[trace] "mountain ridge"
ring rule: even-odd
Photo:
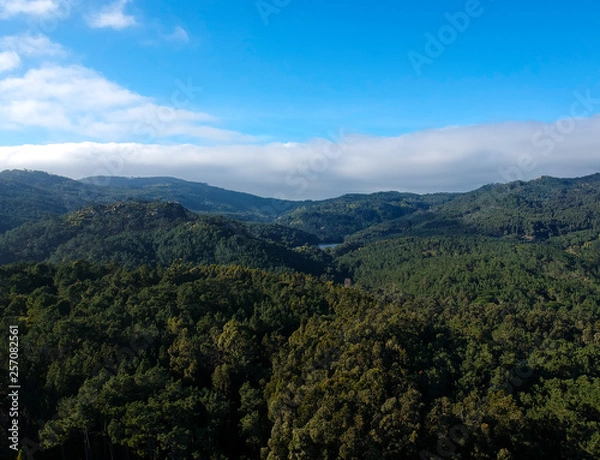
[[[243,221],[271,222],[314,235],[323,243],[341,243],[348,237],[363,239],[436,233],[442,228],[455,232],[481,232],[489,236],[517,235],[543,239],[576,231],[599,227],[600,173],[574,178],[556,178],[545,176],[529,181],[517,181],[504,184],[489,184],[469,192],[420,194],[391,191],[366,194],[348,194],[324,200],[288,201],[276,200],[169,177],[128,178],[99,176],[78,181],[42,172],[13,170],[0,172],[0,233],[27,223],[74,211],[88,205],[113,203],[127,200],[157,202],[176,202],[192,212],[226,217]],[[100,181],[105,179],[102,186],[90,183]]]

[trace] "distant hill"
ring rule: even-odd
[[[421,210],[429,209],[432,205],[451,201],[457,194],[445,194],[419,195],[407,193],[389,192],[366,195],[353,194],[321,201],[307,201],[297,202],[258,197],[250,194],[227,190],[205,184],[167,177],[133,178],[99,176],[87,178],[78,181],[38,171],[13,170],[0,172],[0,217],[3,217],[0,233],[27,222],[36,221],[46,216],[64,214],[91,204],[105,204],[119,201],[132,200],[178,202],[191,211],[224,216],[246,221],[273,222],[317,235],[324,242],[339,242],[346,236],[374,225]]]
[[[528,182],[518,181],[507,184],[486,186],[472,192],[463,194],[443,209],[445,215],[460,218],[467,225],[472,225],[479,231],[496,236],[511,235],[526,236],[539,239],[544,239],[576,231],[600,228],[600,173],[573,179],[560,179],[545,176]]]
[[[26,171],[15,170],[0,172],[0,233],[27,222],[36,221],[50,215],[58,215],[74,210],[83,206],[87,203],[102,200],[102,192],[95,187],[77,182],[67,178],[38,171]]]
[[[105,195],[119,200],[130,199],[139,199],[151,201],[175,201],[180,203],[185,207],[195,212],[216,213],[245,220],[269,221],[286,211],[297,206],[296,202],[265,198],[241,192],[232,191],[212,186],[205,183],[194,182],[168,177],[133,178],[99,176],[82,179],[80,183],[98,186]]]
[[[278,223],[310,232],[329,242],[365,242],[400,236],[419,236],[476,234],[499,237],[510,236],[521,238],[543,240],[579,231],[600,229],[600,173],[572,180],[544,177],[527,182],[519,181],[506,184],[491,184],[470,192],[457,194],[444,193],[420,195],[394,192],[385,192],[366,195],[349,195],[322,201],[303,203],[277,219]]]
[[[77,181],[36,171],[5,171],[0,174],[0,233],[28,222],[35,222],[48,216],[65,214],[89,205],[131,200],[158,202],[178,202],[190,211],[223,216],[244,221],[269,222],[301,232],[300,240],[308,241],[307,234],[312,234],[311,242],[339,243],[345,241],[354,245],[394,237],[468,234],[543,240],[582,231],[600,231],[600,174],[574,179],[541,178],[527,182],[519,181],[506,184],[492,184],[467,193],[443,193],[419,195],[410,193],[384,192],[365,195],[353,194],[325,200],[295,202],[264,198],[198,183],[166,177],[143,178],[97,177]]]
[[[542,241],[579,232],[600,232],[600,173],[584,177],[572,179],[561,179],[546,177],[526,182],[520,181],[504,184],[488,185],[474,191],[457,195],[454,199],[439,203],[367,228],[349,237],[347,243],[364,243],[393,237],[449,235],[459,236],[468,234]]]
[[[264,198],[245,193],[231,191],[201,183],[190,182],[172,178],[145,178],[97,177],[89,178],[78,181],[40,171],[16,170],[0,171],[0,233],[19,226],[23,223],[37,221],[45,217],[64,214],[91,204],[104,204],[127,200],[178,202],[191,211],[232,217],[243,220],[268,222],[299,205],[295,202]]]
[[[283,225],[301,229],[316,235],[326,242],[339,243],[347,236],[380,223],[411,215],[416,212],[429,210],[432,206],[447,204],[459,195],[446,193],[419,195],[410,193],[388,192],[381,192],[366,195],[356,194],[351,194],[327,200],[303,203],[278,218],[277,222]]]

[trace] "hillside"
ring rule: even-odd
[[[296,206],[295,202],[260,197],[245,193],[227,190],[202,183],[186,181],[169,177],[135,178],[113,177],[91,177],[79,181],[85,184],[98,184],[101,191],[115,200],[132,199],[151,201],[175,201],[180,203],[185,207],[195,212],[218,214],[245,220],[253,220],[268,221]]]
[[[88,204],[105,204],[129,199],[149,201],[178,202],[191,211],[224,216],[247,221],[275,222],[280,225],[313,234],[322,242],[338,243],[347,238],[351,242],[365,242],[395,236],[450,234],[459,235],[467,233],[494,236],[511,236],[541,240],[582,230],[593,230],[600,227],[600,174],[574,179],[560,179],[545,177],[531,181],[489,185],[467,193],[418,195],[409,193],[383,192],[365,195],[354,194],[320,201],[293,202],[262,198],[198,183],[169,178],[141,178],[99,177],[76,181],[39,172],[21,171],[5,171],[0,174],[0,214],[2,218],[0,232],[49,215],[57,215],[76,210]]]
[[[263,198],[248,194],[226,190],[201,183],[190,182],[172,178],[144,178],[133,179],[114,177],[97,177],[78,181],[38,171],[7,170],[0,172],[0,233],[15,228],[24,223],[37,221],[41,218],[68,213],[90,204],[104,204],[128,200],[159,201],[168,202],[175,201],[194,212],[228,216],[251,221],[270,221],[297,205],[292,202]]]
[[[291,250],[295,246],[305,244],[303,237],[314,240],[312,236],[278,226],[257,224],[247,227],[241,223],[217,216],[200,216],[189,211],[178,203],[154,203],[129,201],[106,205],[94,205],[71,213],[24,225],[0,236],[0,265],[23,261],[38,262],[42,261],[57,262],[82,260],[113,263],[133,267],[144,264],[151,265],[169,265],[177,260],[198,264],[239,264],[250,267],[274,270],[289,270],[294,269],[317,274],[325,273],[321,258],[325,257],[319,250],[313,253]]]
[[[594,303],[600,300],[600,286],[590,279],[600,279],[600,239],[587,243],[577,251],[572,247],[566,250],[559,245],[544,243],[521,242],[482,236],[434,236],[430,237],[406,237],[381,240],[344,253],[335,259],[341,270],[363,288],[393,292],[401,292],[424,297],[465,299],[471,302],[521,304],[532,301],[539,304],[574,307],[579,303]]]
[[[27,222],[37,221],[47,216],[63,214],[82,207],[87,203],[102,200],[102,193],[93,186],[85,185],[70,179],[37,171],[24,171],[15,170],[0,172],[0,233],[19,226]]]
[[[298,204],[296,208],[287,212],[277,219],[278,223],[303,230],[316,235],[326,242],[338,243],[342,241],[344,237],[378,224],[428,210],[435,205],[442,205],[451,201],[458,195],[454,194],[442,194],[422,195],[394,192],[383,192],[366,195],[346,195],[332,199]]]
[[[349,237],[348,242],[358,244],[393,237],[407,236],[462,235],[466,234],[516,238],[541,241],[582,231],[600,232],[600,173],[590,176],[574,179],[560,179],[545,177],[531,181],[489,185],[474,191],[457,195],[454,199],[372,226]]]

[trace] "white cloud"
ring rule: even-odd
[[[64,66],[53,64],[27,71],[24,75],[0,79],[0,130],[24,130],[32,128],[42,128],[50,131],[55,135],[62,133],[106,141],[120,141],[132,139],[163,139],[175,136],[222,142],[247,142],[255,139],[236,132],[207,125],[216,121],[214,117],[205,113],[185,109],[185,93],[174,97],[172,106],[157,104],[154,100],[126,89],[88,68],[76,65]]]
[[[15,52],[22,56],[62,57],[67,55],[66,51],[60,44],[53,42],[46,36],[42,34],[32,34],[29,33],[25,34],[0,37],[0,50],[7,50]]]
[[[59,0],[0,0],[0,18],[7,18],[21,14],[33,16],[45,16],[56,12],[59,8]]]
[[[165,36],[165,39],[169,41],[184,43],[188,43],[190,39],[188,33],[182,27],[178,26],[177,26],[174,31],[174,32],[170,34]]]
[[[109,5],[88,17],[88,24],[93,28],[111,28],[119,30],[136,25],[137,21],[133,16],[125,14],[124,10],[126,6],[131,0],[117,0],[117,1]]]
[[[12,51],[2,51],[0,54],[0,74],[18,68],[21,64],[21,60],[19,56],[16,52]]]
[[[304,143],[273,143],[265,145],[222,145],[214,147],[183,145],[81,143],[0,147],[0,169],[9,168],[41,169],[76,178],[95,175],[149,176],[169,175],[262,195],[293,199],[325,198],[352,192],[371,192],[381,190],[394,190],[418,192],[449,191],[467,191],[488,183],[503,182],[521,178],[525,180],[547,175],[570,177],[595,173],[600,169],[600,143],[596,134],[600,131],[600,116],[576,120],[572,133],[550,136],[542,135],[543,144],[531,140],[549,126],[533,122],[521,122],[430,130],[397,137],[344,136],[336,142],[318,138]]]

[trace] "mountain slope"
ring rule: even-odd
[[[192,182],[169,177],[133,178],[99,176],[82,179],[81,184],[96,184],[108,196],[121,200],[129,198],[152,201],[175,201],[180,203],[185,207],[195,212],[216,213],[227,216],[250,220],[270,220],[283,212],[296,206],[295,202],[260,197],[246,193],[232,191],[208,185],[204,183]]]
[[[302,234],[283,232],[275,228],[265,230],[255,226],[249,229],[244,224],[217,216],[198,216],[176,203],[154,203],[129,201],[108,205],[96,205],[39,222],[26,224],[0,236],[0,264],[28,261],[35,262],[44,261],[57,262],[83,260],[98,262],[108,262],[134,267],[142,264],[155,265],[168,265],[180,259],[186,262],[209,264],[237,264],[249,267],[273,270],[294,270],[322,274],[325,270],[320,252],[295,251],[276,241],[280,237],[282,242],[290,238],[296,243],[302,240]],[[260,238],[261,230],[268,234],[268,238]]]
[[[87,203],[100,200],[102,195],[95,187],[82,184],[74,180],[37,171],[14,171],[0,171],[0,233],[30,221],[36,221],[48,216],[63,214],[81,207]]]
[[[439,194],[419,195],[410,193],[388,192],[381,192],[367,195],[353,194],[316,202],[304,202],[277,219],[278,223],[312,233],[318,236],[326,242],[340,242],[344,237],[377,224],[405,216],[409,216],[417,212],[427,210],[432,206],[448,203],[455,198],[457,194]]]
[[[96,177],[78,181],[38,171],[7,170],[0,172],[0,233],[15,228],[24,223],[37,221],[48,216],[64,214],[90,204],[104,204],[128,200],[161,201],[165,202],[176,201],[192,211],[210,214],[216,214],[251,221],[270,221],[298,205],[294,202],[263,198],[245,193],[231,191],[201,183],[190,182],[172,178],[142,178],[132,179],[116,177]]]
[[[433,236],[429,237],[404,237],[377,241],[347,252],[336,259],[342,271],[357,284],[368,289],[380,289],[442,299],[449,298],[486,302],[527,303],[558,306],[567,305],[572,308],[584,303],[592,305],[600,299],[599,242],[588,244],[584,252],[567,251],[550,243],[518,242],[500,238],[473,236]]]
[[[13,335],[18,324],[20,353],[21,435],[44,446],[44,459],[93,458],[99,451],[116,460],[151,458],[277,459],[282,458],[438,458],[477,459],[600,459],[600,231],[598,211],[600,176],[576,179],[551,179],[488,186],[463,195],[418,195],[390,193],[346,196],[322,202],[308,202],[278,219],[283,225],[237,222],[221,216],[197,215],[175,202],[124,201],[94,205],[23,225],[0,236],[0,324]],[[58,178],[40,176],[27,186],[36,191],[76,185]],[[348,236],[345,244],[322,252],[314,246],[320,238],[299,228],[315,231],[323,238]],[[9,347],[1,347],[0,374],[9,375]],[[48,195],[44,207],[69,207]],[[142,194],[158,184],[155,179],[139,186]],[[6,448],[0,444],[0,458],[10,458]],[[354,286],[332,283],[348,277]],[[116,194],[104,193],[99,199],[115,200]],[[324,275],[321,280],[295,271]],[[122,187],[135,196],[135,187]]]
[[[153,201],[176,201],[192,211],[220,215],[250,221],[273,222],[315,235],[324,242],[340,242],[345,239],[356,244],[396,236],[415,236],[478,234],[492,236],[512,236],[520,238],[543,240],[580,231],[600,230],[600,174],[574,179],[560,179],[545,177],[531,181],[489,185],[468,193],[419,195],[407,193],[384,192],[367,195],[348,195],[321,201],[291,202],[264,198],[172,178],[138,178],[100,177],[77,181],[38,172],[22,171],[5,171],[0,174],[0,232],[49,215],[63,214],[91,203],[103,204],[130,199]]]
[[[355,245],[387,238],[405,236],[463,235],[467,234],[500,237],[514,237],[529,240],[543,241],[548,239],[583,231],[600,232],[600,173],[585,177],[572,179],[561,179],[545,177],[526,182],[520,181],[504,184],[488,185],[474,191],[458,195],[453,199],[377,225],[368,228],[349,237],[347,241]]]

